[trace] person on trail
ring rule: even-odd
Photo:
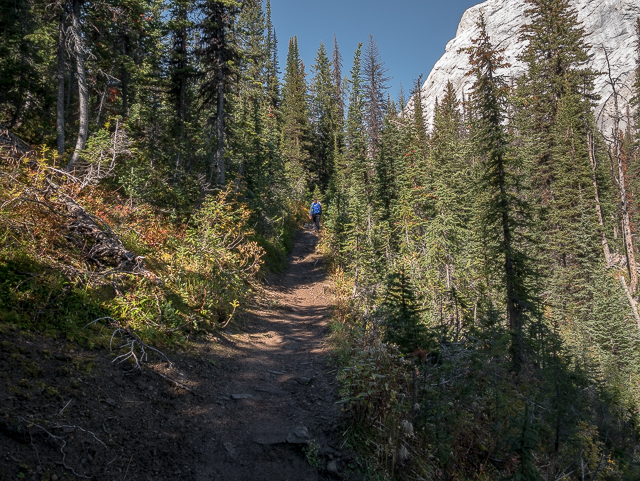
[[[313,220],[315,230],[319,233],[320,227],[320,220],[322,212],[322,207],[320,203],[316,197],[311,206],[309,214],[309,219]]]

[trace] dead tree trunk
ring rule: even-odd
[[[63,10],[60,15],[59,26],[58,62],[57,81],[58,81],[57,92],[56,120],[57,142],[56,140],[58,154],[61,155],[65,152],[65,74],[66,67],[65,56],[65,50],[66,34],[65,36],[66,5],[63,5]]]
[[[224,89],[225,85],[224,80],[224,72],[222,62],[222,51],[219,54],[220,59],[219,60],[220,64],[218,68],[218,88],[216,128],[217,142],[216,159],[216,163],[218,171],[218,181],[221,185],[225,183],[225,171],[224,148]]]
[[[621,114],[618,100],[619,96],[617,88],[617,79],[612,78],[612,74],[607,51],[603,48],[607,62],[609,82],[613,92],[612,96],[614,104],[612,138],[608,141],[609,147],[609,156],[611,157],[612,163],[617,164],[618,172],[617,178],[614,177],[619,189],[621,213],[622,215],[622,228],[623,240],[625,247],[628,269],[630,277],[630,283],[629,288],[632,295],[636,292],[638,285],[638,274],[635,256],[629,211],[628,200],[626,189],[626,179],[622,156],[622,132],[620,128]]]
[[[592,168],[592,179],[595,195],[595,201],[599,224],[601,231],[601,240],[606,263],[611,264],[611,253],[606,235],[602,210],[599,193],[599,188],[597,178],[597,159],[595,153],[595,144],[593,135],[590,131],[587,135],[589,155]]]
[[[82,34],[80,18],[81,12],[81,4],[82,0],[73,0],[72,19],[72,26],[71,30],[73,38],[74,52],[75,57],[78,81],[79,107],[79,128],[77,140],[74,153],[66,168],[68,170],[72,170],[80,157],[82,151],[85,147],[88,135],[88,126],[89,122],[88,111],[88,92],[84,59],[85,49],[84,42],[82,38]]]
[[[127,45],[128,41],[127,34],[123,31],[121,42],[121,55],[122,53],[121,70],[122,102],[122,115],[125,119],[128,115],[128,75],[126,62],[127,52]]]

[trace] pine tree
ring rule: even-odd
[[[411,354],[420,349],[424,349],[429,344],[429,332],[421,317],[421,311],[409,279],[404,270],[404,268],[388,277],[386,291],[382,308],[385,330],[385,340],[398,345],[403,353]]]
[[[203,2],[202,12],[205,18],[200,26],[202,49],[200,55],[200,59],[206,67],[208,72],[207,78],[202,87],[203,98],[206,104],[215,107],[214,119],[215,123],[214,135],[216,140],[216,147],[209,171],[209,182],[215,181],[220,184],[224,184],[226,180],[225,150],[225,100],[231,76],[235,74],[232,67],[237,59],[238,53],[236,47],[228,38],[233,29],[233,24],[239,5],[232,0],[207,0]]]
[[[355,185],[362,189],[366,196],[368,192],[370,182],[369,171],[366,156],[367,146],[365,128],[365,101],[361,78],[361,64],[362,44],[359,44],[354,56],[354,63],[351,71],[349,103],[345,128],[345,171],[344,178],[351,185]]]
[[[528,121],[527,129],[536,169],[535,175],[540,190],[541,201],[544,207],[550,202],[554,182],[552,149],[560,141],[553,136],[551,131],[555,123],[559,103],[566,94],[577,91],[584,85],[591,83],[593,74],[584,68],[588,59],[587,46],[584,41],[585,32],[578,22],[576,11],[571,8],[569,0],[526,0],[530,7],[524,12],[529,21],[522,28],[522,38],[528,45],[520,58],[528,68],[520,81],[520,96],[525,99],[525,117]]]
[[[344,92],[342,84],[342,68],[343,64],[338,44],[337,38],[334,34],[334,44],[332,57],[333,67],[333,80],[335,91],[335,95],[338,100],[339,106],[339,119],[344,119],[345,110],[344,99]]]
[[[401,162],[400,145],[400,131],[398,125],[400,121],[395,104],[389,100],[387,112],[383,125],[378,152],[374,159],[375,177],[373,195],[378,221],[385,224],[390,235],[392,231],[393,213],[396,207],[398,190],[397,182],[399,173],[398,169]],[[386,250],[385,256],[391,264],[391,255],[397,251],[397,243],[391,242]]]
[[[282,115],[282,151],[290,181],[294,187],[298,199],[302,199],[302,195],[306,191],[308,179],[307,172],[310,156],[309,151],[311,147],[310,137],[311,129],[309,118],[308,93],[304,67],[299,55],[297,37],[290,39],[282,93],[281,111]]]
[[[267,91],[269,103],[271,109],[270,114],[274,114],[280,103],[280,95],[279,68],[277,52],[277,38],[275,29],[271,17],[271,1],[267,0],[266,7],[266,25],[267,33],[266,44],[267,80]]]
[[[189,168],[189,163],[185,157],[189,157],[190,153],[191,143],[186,141],[186,134],[187,124],[190,120],[189,115],[192,111],[190,104],[194,96],[192,91],[193,81],[196,71],[193,55],[189,54],[188,47],[191,33],[195,25],[189,18],[191,2],[184,0],[174,0],[171,10],[171,15],[167,25],[172,41],[169,53],[169,94],[177,113],[176,125],[174,130],[177,141],[176,156],[174,172],[174,180],[181,170]]]
[[[370,172],[367,165],[366,148],[366,137],[364,123],[364,94],[361,81],[361,62],[362,44],[359,44],[354,56],[350,80],[350,95],[346,123],[344,159],[340,174],[342,178],[341,192],[346,196],[344,200],[345,212],[348,221],[345,226],[346,240],[343,247],[354,273],[354,296],[362,284],[366,286],[369,280],[368,275],[370,259],[366,255],[372,236],[372,206],[369,192]]]
[[[368,151],[370,158],[376,157],[379,141],[386,110],[386,97],[387,83],[389,79],[386,75],[388,71],[381,59],[378,45],[373,36],[371,34],[365,52],[362,72],[365,101],[365,119],[367,131],[368,143]]]
[[[472,182],[468,166],[463,157],[464,150],[462,140],[463,128],[459,102],[456,97],[453,85],[448,82],[443,100],[437,104],[433,132],[430,139],[430,153],[433,172],[433,191],[425,194],[432,198],[433,212],[433,219],[428,225],[426,234],[429,263],[435,271],[436,282],[434,288],[442,298],[443,308],[449,325],[455,325],[459,332],[463,315],[461,306],[465,304],[462,294],[466,292],[467,285],[461,279],[463,270],[468,260],[462,258],[462,253],[465,249],[465,240],[471,237],[469,233],[469,207],[472,203],[472,199],[468,194],[468,187]]]
[[[485,17],[481,14],[478,24],[480,35],[472,41],[474,46],[467,49],[470,64],[472,68],[470,72],[475,78],[471,94],[472,113],[471,128],[472,141],[476,150],[482,157],[481,176],[479,180],[478,199],[484,240],[489,247],[488,268],[498,274],[504,289],[506,320],[512,335],[511,352],[514,371],[519,372],[524,362],[524,330],[526,317],[533,307],[533,299],[527,285],[528,270],[525,255],[519,248],[517,236],[519,228],[515,214],[520,208],[514,189],[514,166],[508,150],[509,140],[505,130],[507,85],[497,71],[506,66],[501,50],[494,47],[487,33]]]
[[[312,102],[312,115],[314,127],[314,161],[310,167],[312,182],[316,182],[322,192],[326,191],[332,176],[335,160],[336,146],[340,141],[340,132],[342,124],[339,119],[339,105],[333,81],[331,67],[326,48],[321,42],[314,65],[312,69],[315,73],[311,88],[313,97]]]

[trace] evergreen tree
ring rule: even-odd
[[[403,269],[398,272],[392,274],[388,277],[386,291],[382,307],[384,317],[385,335],[385,341],[397,344],[403,353],[411,354],[420,349],[424,349],[429,343],[429,332],[421,317],[421,311],[412,288],[410,281]]]
[[[490,250],[489,269],[499,274],[500,285],[504,287],[506,318],[512,336],[511,351],[514,371],[519,372],[524,362],[524,329],[527,313],[533,308],[533,299],[527,285],[528,270],[524,253],[519,248],[517,236],[519,227],[515,214],[521,209],[514,188],[514,162],[508,150],[509,141],[505,130],[507,85],[497,71],[506,66],[501,50],[494,47],[487,33],[485,17],[481,15],[477,25],[480,31],[479,37],[473,40],[474,46],[467,49],[472,74],[475,78],[471,94],[472,111],[471,130],[473,146],[481,156],[482,170],[478,191],[480,214],[484,239]]]
[[[335,91],[335,95],[338,100],[339,106],[339,119],[344,119],[345,110],[344,99],[344,92],[342,84],[342,56],[341,56],[338,44],[337,38],[334,34],[334,44],[332,57],[333,65],[333,80]]]
[[[402,161],[400,151],[400,130],[398,126],[400,120],[394,103],[389,100],[387,112],[383,125],[378,152],[374,159],[375,177],[373,195],[378,221],[385,225],[390,235],[393,231],[392,227],[394,220],[393,213],[396,207],[399,186],[397,184],[399,172],[399,166]],[[397,250],[398,244],[389,239],[387,248],[385,250],[385,256],[389,263],[392,263],[392,256]]]
[[[593,74],[584,67],[588,59],[587,46],[584,40],[585,33],[577,19],[577,12],[571,8],[569,0],[527,0],[529,7],[524,14],[529,20],[522,28],[522,39],[528,44],[520,58],[527,66],[526,72],[520,80],[520,95],[526,102],[524,118],[528,119],[527,126],[527,134],[530,138],[531,155],[534,159],[536,180],[539,186],[542,205],[547,206],[551,199],[554,179],[552,149],[560,141],[553,136],[552,129],[556,122],[559,103],[566,94],[579,91],[583,85],[590,84]]]
[[[196,70],[194,64],[195,60],[188,50],[188,46],[195,24],[190,20],[191,2],[184,0],[174,0],[171,10],[170,19],[167,23],[172,42],[169,54],[169,93],[177,112],[176,126],[174,128],[175,136],[177,140],[174,179],[178,176],[181,170],[189,169],[191,162],[189,162],[191,143],[186,141],[188,123],[191,119],[189,114],[192,114],[191,102],[195,99],[192,86]]]
[[[336,147],[340,141],[340,132],[342,124],[339,118],[339,106],[334,87],[330,63],[325,46],[321,43],[318,52],[315,65],[311,68],[315,73],[311,88],[313,97],[312,102],[312,113],[314,132],[314,162],[310,165],[311,181],[316,182],[322,192],[326,191],[332,175],[335,159]]]
[[[434,288],[442,298],[443,308],[449,325],[454,326],[459,331],[462,318],[461,306],[465,304],[461,296],[466,290],[461,278],[463,269],[469,260],[461,257],[466,245],[463,240],[471,237],[468,231],[470,211],[472,199],[468,194],[468,187],[472,182],[468,166],[463,156],[464,151],[462,139],[463,129],[460,107],[452,84],[448,82],[444,97],[436,107],[433,132],[430,139],[430,153],[433,172],[433,191],[425,195],[431,196],[433,208],[433,219],[428,225],[426,234],[429,263],[435,271],[436,282]]]
[[[381,59],[378,45],[373,36],[371,34],[365,52],[362,71],[365,102],[365,120],[367,132],[369,156],[372,158],[376,156],[386,108],[386,97],[387,83],[389,79],[386,75],[388,71]]]
[[[238,53],[235,45],[227,39],[233,30],[233,24],[239,5],[233,0],[204,0],[202,6],[202,12],[204,19],[200,26],[202,49],[200,55],[200,61],[206,66],[207,72],[206,79],[202,87],[202,93],[205,103],[210,106],[215,106],[215,113],[212,120],[215,126],[214,131],[216,142],[216,147],[209,171],[209,182],[215,181],[220,184],[224,184],[226,180],[225,150],[225,96],[232,76],[236,74],[233,69]]]
[[[274,115],[280,103],[280,97],[279,66],[277,52],[277,38],[275,29],[271,17],[271,1],[267,0],[266,7],[266,27],[267,31],[266,44],[266,53],[265,51],[267,66],[267,91],[270,108],[269,115]]]
[[[286,163],[287,174],[295,190],[297,198],[301,199],[307,187],[311,142],[310,143],[311,128],[309,118],[308,91],[305,75],[304,66],[299,56],[297,37],[290,39],[283,86],[281,110],[282,118],[282,140],[281,145],[282,153]]]
[[[361,64],[362,44],[359,44],[354,56],[354,60],[350,80],[350,92],[348,109],[345,128],[345,156],[343,177],[349,185],[354,185],[361,189],[364,195],[367,195],[370,182],[369,171],[366,156],[367,143],[364,124],[365,112],[365,104],[364,93],[361,80]],[[368,203],[368,197],[365,202]]]
[[[359,44],[354,56],[350,80],[350,95],[346,123],[344,160],[339,173],[342,178],[341,190],[346,196],[344,202],[346,215],[349,220],[345,227],[347,239],[343,247],[354,273],[354,296],[361,284],[367,285],[370,263],[372,259],[366,256],[372,237],[372,210],[371,199],[369,195],[370,179],[370,172],[367,165],[366,148],[366,140],[364,126],[364,98],[361,80],[361,62],[362,44]]]

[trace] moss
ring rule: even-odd
[[[46,397],[51,398],[56,398],[60,400],[63,400],[62,396],[57,389],[51,386],[47,386],[49,387],[46,387],[43,393]]]
[[[3,318],[4,314],[7,312],[1,309],[0,310],[0,334],[3,335],[7,335],[18,330],[18,326],[9,322]]]
[[[23,371],[25,376],[31,378],[37,378],[42,377],[44,373],[42,369],[35,363],[30,361],[23,361]]]
[[[77,358],[72,361],[73,367],[78,371],[82,373],[87,374],[91,373],[95,366],[95,362],[90,359]]]
[[[4,352],[12,354],[12,358],[17,359],[22,357],[21,355],[25,354],[26,350],[20,346],[8,341],[0,341],[0,350],[4,351]]]

